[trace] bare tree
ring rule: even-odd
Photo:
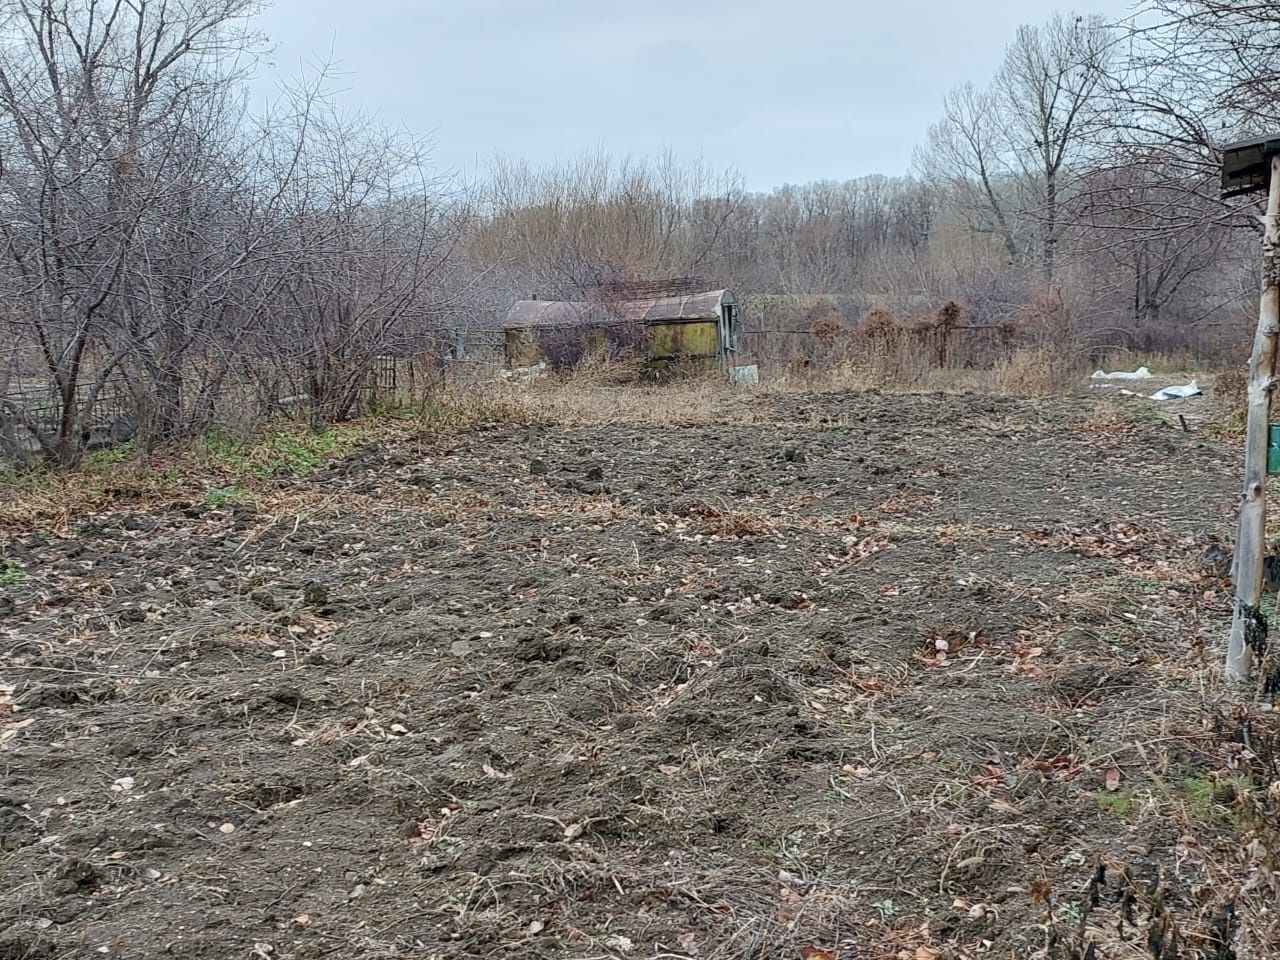
[[[8,0],[0,8],[0,29],[7,41],[0,50],[0,186],[8,214],[1,228],[0,281],[15,349],[33,348],[19,358],[27,375],[50,383],[56,405],[56,424],[51,428],[11,399],[5,402],[6,413],[24,423],[46,453],[64,465],[75,462],[83,447],[83,419],[130,347],[105,335],[119,319],[119,295],[136,248],[147,242],[146,223],[174,185],[154,161],[170,156],[174,126],[220,76],[212,67],[252,45],[243,23],[256,8],[255,0]]]
[[[722,261],[723,245],[730,240],[730,224],[739,223],[743,195],[735,177],[715,174],[700,164],[682,168],[669,154],[655,163],[617,161],[595,154],[561,167],[538,168],[501,159],[495,163],[487,189],[487,213],[468,244],[472,257],[495,268],[491,275],[497,286],[517,294],[577,298],[607,282],[703,272]]]
[[[1093,140],[1093,131],[1102,120],[1101,87],[1112,41],[1110,31],[1099,18],[1056,16],[1043,27],[1022,26],[995,81],[1012,158],[1032,189],[1031,210],[1040,223],[1039,260],[1042,275],[1049,282],[1054,280],[1061,227],[1060,210],[1069,165],[1085,160],[1083,147]]]
[[[1110,32],[1098,18],[1055,18],[1043,27],[1021,27],[992,86],[983,92],[968,84],[952,92],[945,101],[943,119],[930,129],[926,145],[917,154],[916,165],[922,174],[946,188],[973,228],[999,235],[1010,263],[1020,263],[1026,255],[1029,235],[1036,236],[1036,262],[1045,281],[1054,281],[1062,235],[1060,210],[1072,165],[1084,160],[1084,147],[1092,141],[1091,129],[1098,122],[1103,69],[1110,55]]]

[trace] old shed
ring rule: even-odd
[[[520,300],[511,307],[504,326],[506,355],[509,366],[520,367],[544,363],[553,368],[571,366],[588,353],[605,349],[624,357],[644,358],[648,370],[657,372],[676,367],[713,369],[729,365],[735,347],[738,304],[733,294],[726,289],[685,295],[589,302]]]

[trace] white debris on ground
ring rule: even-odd
[[[1175,385],[1164,388],[1151,395],[1147,395],[1128,390],[1120,390],[1121,395],[1144,397],[1156,401],[1163,401],[1188,398],[1201,395],[1203,391],[1198,385],[1197,381],[1193,380],[1189,384]]]
[[[1138,380],[1147,380],[1153,378],[1147,367],[1143,366],[1134,371],[1127,371],[1105,372],[1101,370],[1096,371],[1092,374],[1091,379],[1096,380],[1125,380],[1129,381]]]
[[[1196,381],[1192,380],[1189,384],[1169,386],[1151,395],[1150,399],[1159,401],[1175,399],[1181,399],[1201,395],[1203,391],[1199,387]]]

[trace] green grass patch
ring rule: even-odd
[[[1121,819],[1128,819],[1137,805],[1131,793],[1127,788],[1116,792],[1102,791],[1095,791],[1094,796],[1100,809]]]
[[[222,473],[225,477],[263,480],[282,476],[307,477],[326,462],[340,457],[358,445],[357,439],[361,432],[355,424],[345,424],[312,431],[293,424],[276,423],[275,427],[249,439],[239,436],[223,427],[212,429],[201,440],[202,451],[208,458],[211,472]]]
[[[1196,776],[1184,779],[1176,789],[1176,798],[1190,817],[1205,823],[1224,821],[1235,823],[1238,819],[1236,803],[1238,797],[1248,792],[1253,787],[1247,778],[1241,776],[1223,777]]]
[[[212,509],[221,509],[225,507],[247,502],[251,499],[245,492],[235,485],[229,485],[210,488],[205,495],[204,501],[206,506]]]
[[[85,467],[92,469],[107,467],[124,462],[135,457],[139,450],[139,444],[136,437],[127,441],[98,450],[88,452],[85,456],[84,461]]]
[[[7,561],[0,565],[0,587],[10,588],[14,588],[20,585],[26,580],[27,576],[26,572],[18,565],[10,561]]]
[[[299,477],[309,476],[326,460],[339,456],[343,445],[335,430],[328,429],[309,433],[300,436],[276,435],[268,438],[266,444],[268,452],[267,458],[258,471],[270,475],[289,475]]]
[[[1140,575],[1124,574],[1123,579],[1125,586],[1125,592],[1145,596],[1149,596],[1159,593],[1162,587],[1158,580]]]
[[[392,406],[375,415],[314,430],[283,416],[252,432],[219,423],[200,437],[145,450],[137,442],[94,453],[73,470],[61,471],[45,465],[3,476],[5,498],[0,498],[0,525],[16,529],[36,529],[95,511],[136,508],[177,499],[224,505],[244,499],[258,501],[257,486],[279,477],[304,478],[362,448],[445,435],[490,421],[533,422],[529,409],[486,391],[455,391],[418,406]]]
[[[201,439],[204,452],[215,461],[229,465],[239,464],[246,445],[246,441],[222,424],[215,424],[204,435]]]

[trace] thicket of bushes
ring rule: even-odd
[[[347,418],[367,405],[387,357],[420,371],[418,386],[459,359],[459,344],[496,353],[500,322],[512,300],[529,297],[580,299],[613,282],[700,274],[739,293],[748,343],[763,363],[840,363],[856,352],[909,379],[920,364],[997,369],[1020,346],[1067,354],[1179,348],[1204,357],[1247,342],[1256,289],[1255,228],[1243,207],[1218,201],[1214,167],[1220,142],[1280,121],[1276,78],[1280,14],[1266,4],[1236,8],[1205,0],[1156,0],[1143,27],[1066,19],[1019,31],[991,88],[956,90],[921,153],[915,175],[784,187],[765,195],[746,192],[734,176],[664,158],[640,163],[596,155],[548,169],[501,160],[475,185],[439,176],[420,142],[334,109],[321,75],[284,94],[265,116],[246,110],[242,69],[263,48],[252,30],[256,0],[173,0],[162,6],[113,0],[15,0],[0,9],[6,43],[0,51],[0,186],[7,207],[0,258],[0,453],[74,465],[94,438],[137,430],[148,443],[199,432],[218,422],[298,409],[317,424]],[[99,423],[104,397],[126,414]],[[1255,53],[1246,64],[1226,56],[1241,43]],[[1046,83],[1063,96],[1040,98]]]

